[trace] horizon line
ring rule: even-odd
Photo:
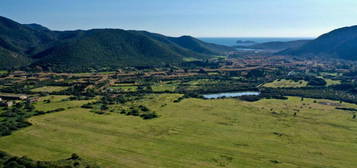
[[[300,36],[302,37],[296,36],[194,36],[197,38],[310,38],[308,39],[314,38],[318,38],[316,37],[312,37]]]

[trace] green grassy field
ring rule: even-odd
[[[177,84],[162,84],[158,83],[156,84],[151,86],[153,90],[153,91],[157,92],[170,91],[175,91],[177,87]]]
[[[186,84],[193,85],[193,86],[197,85],[210,84],[217,84],[218,82],[218,81],[207,79],[198,79],[200,80],[195,80],[188,82],[186,82]]]
[[[201,60],[193,57],[186,57],[182,59],[184,60],[182,61],[188,62],[197,61]]]
[[[49,93],[61,91],[68,89],[68,87],[56,86],[46,86],[38,88],[37,88],[30,90],[33,92],[42,92]]]
[[[264,84],[263,86],[265,87],[278,88],[294,88],[305,87],[309,84],[308,83],[307,81],[300,80],[302,81],[294,82],[296,81],[281,79],[283,80],[277,80],[273,82]]]
[[[44,96],[46,97],[41,97],[37,103],[35,103],[35,106],[36,110],[40,110],[45,111],[54,110],[60,108],[70,109],[71,108],[78,108],[82,105],[94,101],[92,100],[82,100],[70,101],[67,99],[71,96]],[[49,103],[47,103],[43,101],[48,100],[51,102]]]
[[[326,82],[327,83],[326,86],[338,85],[341,84],[341,81],[337,80],[328,79],[324,79]]]
[[[153,120],[143,120],[138,117],[127,116],[113,113],[108,115],[97,115],[77,106],[86,102],[77,102],[73,105],[69,105],[63,102],[62,106],[73,107],[65,111],[31,118],[32,126],[16,132],[11,136],[0,138],[0,150],[19,156],[25,155],[38,160],[56,160],[65,158],[72,153],[77,153],[85,158],[96,162],[103,167],[128,167],[132,168],[145,167],[151,168],[162,167],[176,168],[181,167],[199,167],[212,168],[216,167],[247,168],[303,168],[356,168],[357,144],[357,120],[352,120],[352,113],[348,111],[336,110],[334,104],[327,104],[333,101],[307,99],[303,101],[295,97],[291,97],[287,100],[263,100],[256,102],[246,102],[233,99],[208,100],[194,99],[185,99],[179,103],[171,103],[181,95],[167,94],[151,96],[135,103],[142,104],[159,113],[161,117]],[[52,105],[57,107],[63,97],[54,97],[52,102],[46,105],[37,103],[36,107],[48,109]],[[341,107],[357,107],[357,106],[343,103]]]
[[[118,89],[124,92],[133,92],[137,91],[138,87],[139,86],[112,86],[114,87],[109,87],[116,90],[117,89]]]

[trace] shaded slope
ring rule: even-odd
[[[34,50],[34,48],[38,48],[55,40],[57,40],[56,34],[51,32],[52,31],[40,31],[18,23],[6,18],[0,16],[0,46],[12,51],[17,52],[24,54],[32,54]]]
[[[78,37],[61,43],[35,56],[38,60],[34,65],[41,65],[49,67],[54,66],[61,66],[65,67],[72,66],[80,68],[86,67],[115,66],[113,67],[122,66],[135,66],[158,65],[169,63],[176,63],[181,62],[184,57],[199,57],[203,55],[191,52],[188,50],[181,49],[166,43],[161,42],[135,33],[122,30],[108,29],[102,29],[100,30],[92,30],[85,32]]]
[[[335,58],[351,60],[357,60],[357,26],[350,27],[346,27],[338,29],[323,35],[312,41],[297,49],[289,49],[281,53],[284,54],[294,55],[301,56],[316,56],[326,58]]]
[[[221,55],[233,50],[232,48],[203,42],[192,37],[186,36],[176,38],[143,31],[129,31],[117,29],[104,29],[69,31],[52,31],[47,28],[37,24],[20,24],[4,17],[0,17],[0,45],[1,49],[0,56],[0,60],[4,60],[0,65],[0,69],[31,65],[31,67],[39,66],[47,69],[70,70],[86,70],[90,68],[133,66],[155,66],[167,64],[180,64],[185,58],[206,59],[217,55]]]
[[[208,43],[201,41],[190,36],[181,36],[183,37],[175,38],[171,38],[172,41],[180,46],[191,50],[196,52],[213,55],[221,54],[225,52],[232,51],[232,48],[224,46]]]
[[[4,17],[0,17],[0,69],[6,69],[10,68],[23,66],[27,65],[31,63],[31,58],[28,57],[35,53],[45,50],[51,43],[57,39],[57,34],[49,31],[44,32],[40,30],[36,30],[25,25],[20,24]]]
[[[258,49],[271,50],[275,50],[279,51],[289,49],[299,48],[311,41],[309,40],[298,40],[294,41],[282,42],[277,41],[273,42],[269,42],[256,44],[249,46],[237,46],[240,48],[245,48]]]
[[[0,68],[5,69],[7,69],[19,67],[29,64],[31,60],[25,56],[15,52],[9,50],[2,47],[0,47]]]

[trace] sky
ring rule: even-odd
[[[135,30],[145,30],[171,36],[191,35],[197,37],[316,37],[337,28],[354,25],[357,24],[357,0],[0,0],[0,15],[14,20],[21,23],[38,23],[54,30],[68,30],[102,28],[117,28]]]

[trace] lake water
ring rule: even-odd
[[[223,93],[211,94],[207,94],[203,95],[204,98],[209,99],[214,99],[228,97],[228,98],[231,97],[249,96],[257,96],[261,94],[260,92],[232,92],[230,93]]]

